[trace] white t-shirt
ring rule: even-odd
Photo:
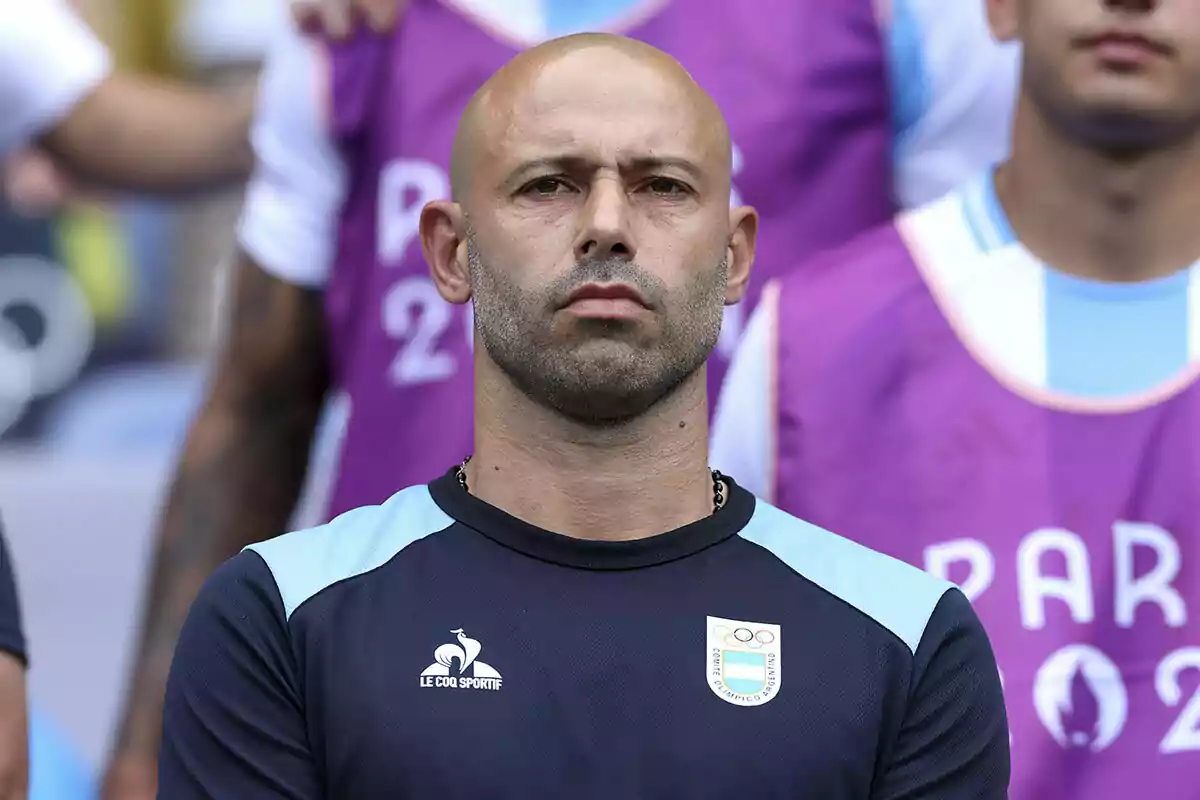
[[[178,20],[174,27],[174,40],[181,54],[188,64],[195,67],[217,67],[225,65],[258,63],[264,59],[276,34],[291,25],[287,0],[182,0]]]
[[[294,284],[314,287],[324,285],[332,266],[338,217],[347,188],[347,168],[329,130],[327,65],[320,44],[289,27],[276,37],[260,79],[258,104],[251,136],[258,163],[249,183],[238,231],[240,247],[263,269]]]
[[[0,154],[6,154],[51,128],[108,75],[111,69],[111,59],[107,50],[82,20],[61,0],[3,0],[0,4]]]
[[[913,208],[948,192],[966,178],[1005,158],[1017,80],[1018,48],[996,44],[987,29],[983,0],[877,0],[888,53],[894,104],[895,194],[900,205]],[[267,61],[253,137],[259,165],[249,187],[239,233],[243,249],[265,269],[284,280],[317,288],[325,283],[332,267],[335,228],[347,187],[347,171],[330,134],[326,113],[328,78],[321,48],[290,29],[280,35]],[[505,0],[472,0],[472,9],[486,17],[489,9],[513,26],[537,28],[536,19],[523,26],[515,16],[540,14],[540,4]]]

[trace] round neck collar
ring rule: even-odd
[[[450,517],[504,546],[537,559],[569,567],[594,570],[623,570],[650,567],[690,556],[737,534],[747,525],[753,515],[756,501],[754,496],[724,475],[728,490],[726,503],[718,512],[673,530],[636,540],[604,541],[580,539],[540,528],[515,517],[463,490],[452,468],[428,486],[435,503]]]

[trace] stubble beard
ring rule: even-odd
[[[682,304],[673,298],[657,341],[641,342],[632,323],[622,320],[578,320],[572,342],[557,341],[552,334],[554,300],[564,289],[590,281],[618,281],[630,283],[660,304],[666,289],[627,260],[617,259],[584,262],[543,292],[531,293],[489,266],[472,237],[468,238],[468,260],[473,289],[475,325],[487,354],[519,390],[535,402],[568,419],[594,428],[622,425],[644,415],[675,393],[705,363],[719,339],[728,269],[727,258],[686,285]]]

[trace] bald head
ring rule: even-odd
[[[676,60],[662,51],[640,41],[612,34],[586,33],[554,39],[520,53],[497,72],[475,93],[461,116],[453,145],[451,160],[451,184],[455,199],[463,202],[481,161],[495,157],[497,148],[523,128],[536,123],[533,118],[567,99],[586,106],[593,99],[598,108],[615,94],[636,92],[663,114],[671,114],[679,125],[693,126],[701,141],[695,142],[704,156],[714,156],[728,165],[731,161],[729,129],[717,105]]]

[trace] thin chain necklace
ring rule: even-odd
[[[717,513],[725,504],[724,476],[718,470],[711,470],[713,485],[713,514]],[[472,456],[467,456],[455,470],[456,477],[459,484],[465,492],[469,492],[465,469]]]

